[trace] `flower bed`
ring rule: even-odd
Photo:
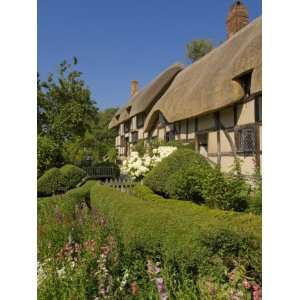
[[[261,222],[258,216],[214,210],[185,201],[167,200],[156,195],[155,199],[148,199],[151,192],[146,186],[136,190],[143,199],[118,192],[106,186],[89,182],[80,188],[72,190],[64,195],[40,199],[38,205],[38,299],[156,299],[160,296],[168,296],[168,299],[251,299],[251,295],[259,295],[261,291],[260,263],[261,255]]]
[[[171,277],[176,273],[179,281],[189,278],[193,284],[199,283],[204,278],[212,278],[211,286],[225,289],[221,282],[231,285],[232,281],[227,274],[231,272],[236,281],[241,285],[243,280],[248,280],[253,286],[261,284],[261,221],[259,217],[252,215],[211,209],[185,201],[158,199],[154,201],[143,200],[114,190],[105,186],[94,186],[91,191],[91,205],[100,209],[109,222],[113,223],[122,243],[129,256],[134,257],[138,256],[158,258]],[[167,286],[170,290],[170,281]]]

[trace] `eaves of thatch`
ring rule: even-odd
[[[244,91],[236,78],[245,72],[252,71],[251,88],[251,93],[261,92],[262,88],[262,19],[259,17],[230,38],[221,45],[196,62],[191,65],[178,74],[166,92],[152,108],[145,122],[145,131],[150,131],[158,112],[162,113],[167,121],[171,123],[215,111],[239,101],[244,95]]]
[[[110,128],[114,127],[124,122],[130,118],[150,108],[163,94],[169,86],[172,81],[177,74],[185,67],[181,64],[177,63],[172,65],[161,73],[144,88],[131,98],[127,104],[127,105],[119,109],[114,116],[109,125],[109,129]]]

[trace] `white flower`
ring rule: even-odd
[[[65,276],[66,272],[65,271],[65,267],[60,268],[62,269],[57,270],[58,277],[63,278]]]

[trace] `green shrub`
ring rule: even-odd
[[[162,195],[168,196],[171,192],[167,189],[171,186],[167,184],[168,178],[178,171],[182,171],[190,167],[195,167],[199,165],[203,165],[208,166],[208,162],[196,152],[190,149],[181,148],[175,151],[170,155],[164,159],[159,163],[148,173],[144,179],[144,184],[146,185],[155,192]]]
[[[52,168],[44,173],[44,175],[39,178],[37,184],[37,188],[38,196],[49,196],[56,193],[61,191],[66,190],[67,186],[66,180],[65,179],[61,172],[58,168]]]
[[[224,276],[223,266],[228,267],[236,261],[244,262],[245,266],[251,272],[251,276],[260,277],[261,235],[261,223],[260,218],[254,215],[250,215],[211,209],[187,201],[167,200],[143,201],[139,198],[118,192],[106,186],[96,185],[91,189],[91,208],[99,208],[109,222],[115,226],[127,252],[136,255],[140,252],[144,255],[160,257],[163,262],[185,271],[195,273],[207,274],[213,269],[218,272],[218,276]],[[219,263],[212,267],[212,253],[216,256],[215,258]],[[226,231],[226,238],[220,239],[224,227]],[[210,240],[205,243],[202,236],[209,236]],[[220,252],[215,252],[216,245],[220,248]],[[226,257],[230,257],[229,262],[225,261]]]
[[[38,177],[40,177],[46,170],[51,168],[52,167],[58,167],[62,165],[63,159],[61,151],[59,145],[49,137],[41,135],[38,135],[37,140],[37,169]]]
[[[140,157],[144,156],[146,152],[146,148],[144,140],[140,140],[134,145],[133,150],[137,152],[138,152],[138,153]]]
[[[162,195],[176,199],[189,200],[199,203],[205,203],[211,208],[218,208],[226,210],[244,211],[248,205],[249,188],[245,181],[240,174],[238,163],[230,174],[225,176],[218,168],[212,167],[204,158],[193,150],[185,149],[178,149],[172,154],[157,165],[145,178],[144,183],[155,192]]]
[[[139,198],[145,200],[155,201],[165,199],[160,196],[154,193],[151,189],[144,185],[140,184],[136,184],[133,189],[132,191],[133,195],[134,195]]]
[[[262,213],[262,177],[260,171],[260,169],[257,169],[255,173],[254,180],[251,193],[249,197],[248,206],[248,210],[246,211],[253,213],[261,215]]]
[[[60,170],[65,179],[66,185],[66,187],[68,190],[73,188],[86,176],[86,172],[82,169],[76,166],[69,164],[67,164],[60,168]]]

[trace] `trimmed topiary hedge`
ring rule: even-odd
[[[190,200],[199,203],[205,203],[211,208],[218,208],[226,210],[244,211],[248,205],[249,187],[236,170],[236,174],[225,175],[217,168],[212,167],[204,158],[193,150],[185,149],[178,149],[152,169],[145,178],[144,183],[155,192],[166,197],[184,200]]]
[[[134,195],[139,198],[145,200],[155,201],[159,200],[163,200],[164,198],[154,193],[150,188],[146,186],[141,184],[136,184],[138,185],[135,185],[132,191],[133,195]]]
[[[60,168],[60,170],[65,179],[66,185],[67,190],[74,188],[86,175],[86,172],[82,169],[76,166],[69,164],[67,164]]]
[[[157,193],[165,196],[169,196],[173,192],[169,190],[170,184],[168,184],[168,179],[172,176],[178,171],[182,172],[184,170],[190,167],[203,166],[203,168],[208,168],[210,167],[208,163],[204,158],[194,151],[190,149],[186,149],[182,148],[175,151],[170,155],[164,159],[159,163],[148,173],[144,179],[144,184]]]
[[[198,273],[202,275],[224,276],[224,268],[231,270],[237,261],[245,267],[248,275],[260,282],[261,276],[261,219],[254,215],[210,209],[206,206],[202,206],[186,201],[154,199],[156,201],[148,201],[148,196],[140,198],[116,191],[104,185],[94,185],[91,190],[91,208],[98,208],[105,217],[109,223],[113,224],[127,252],[136,255],[141,254],[144,258],[148,255],[159,257],[164,263],[177,267],[182,271]],[[146,189],[138,186],[139,193],[144,195],[148,193]]]
[[[65,191],[67,187],[67,184],[65,178],[61,172],[60,169],[56,168],[52,168],[44,173],[38,180],[37,185],[37,190],[38,196],[50,196],[58,192]]]

